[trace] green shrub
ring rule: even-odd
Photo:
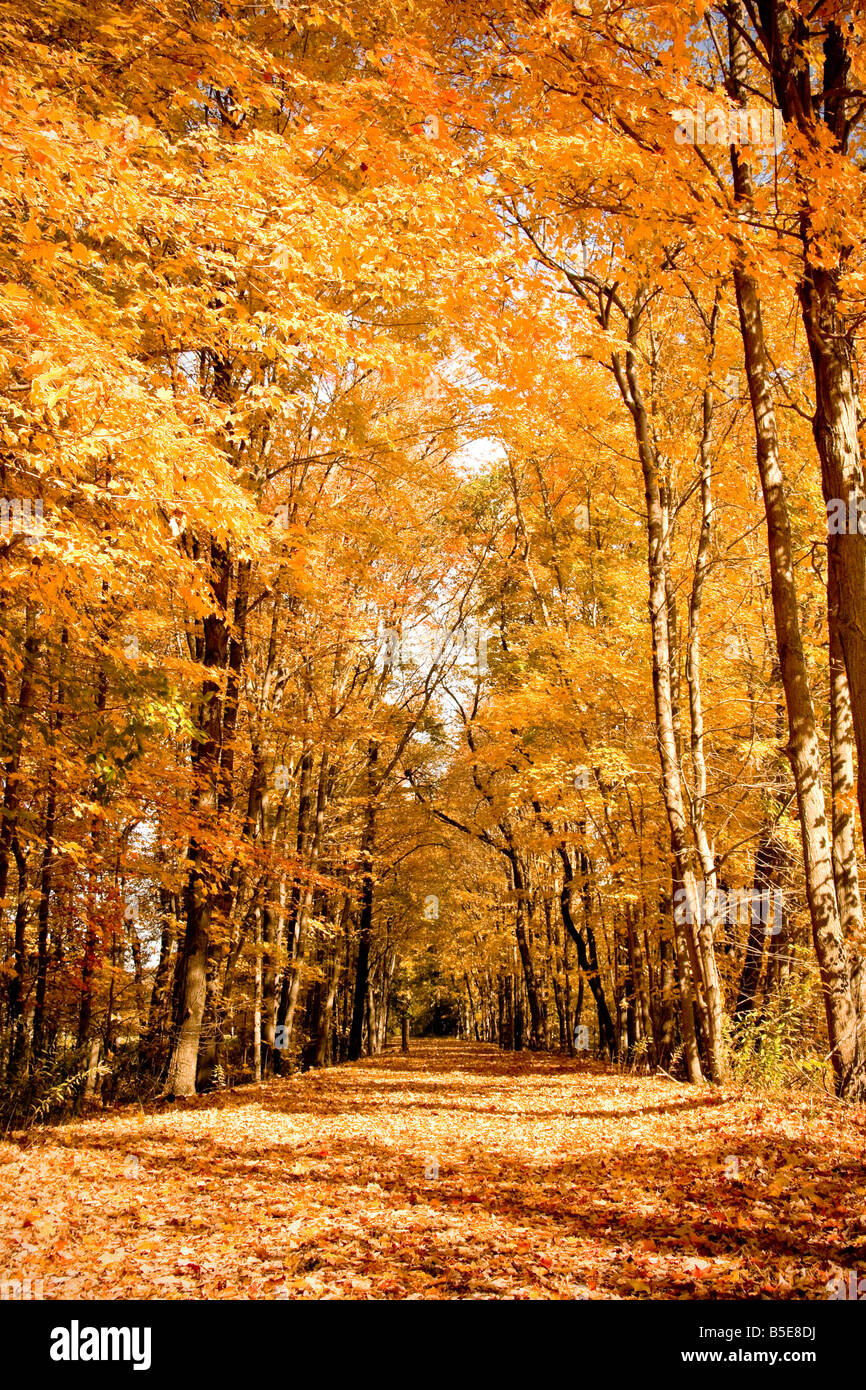
[[[825,1059],[815,1046],[815,1038],[820,1035],[815,1026],[815,1002],[813,980],[810,975],[796,973],[788,978],[784,991],[765,1000],[762,1006],[728,1021],[728,1051],[731,1079],[740,1084],[761,1089],[776,1090],[799,1086],[820,1087],[826,1068]]]

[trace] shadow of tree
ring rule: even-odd
[[[864,1261],[857,1192],[863,1188],[863,1156],[848,1136],[832,1152],[803,1123],[783,1132],[735,1130],[739,1112],[757,1103],[653,1079],[652,1083],[596,1069],[532,1055],[504,1060],[493,1050],[437,1045],[405,1057],[393,1055],[158,1110],[135,1150],[150,1182],[178,1188],[202,1216],[228,1202],[315,1212],[314,1234],[290,1237],[276,1216],[267,1240],[287,1269],[335,1269],[409,1289],[419,1272],[436,1279],[437,1296],[481,1296],[502,1279],[511,1291],[539,1286],[573,1297],[578,1286],[616,1297],[771,1297],[783,1272],[787,1297],[820,1297],[833,1267]],[[85,1127],[88,1149],[121,1165],[129,1151],[128,1135]],[[700,1121],[731,1110],[732,1136],[724,1141]],[[210,1129],[185,1132],[183,1113],[204,1109]],[[560,1134],[585,1147],[565,1152]],[[695,1260],[709,1263],[695,1274]]]

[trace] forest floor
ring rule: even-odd
[[[41,1278],[44,1298],[729,1298],[828,1298],[828,1283],[838,1270],[866,1272],[866,1114],[805,1093],[773,1097],[624,1074],[550,1055],[502,1054],[493,1046],[413,1041],[410,1056],[393,1051],[357,1064],[154,1107],[116,1110],[0,1145],[0,1279]]]

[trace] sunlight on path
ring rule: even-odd
[[[42,1278],[45,1298],[512,1297],[548,1298],[823,1297],[834,1270],[863,1266],[866,1251],[863,1205],[866,1117],[805,1096],[776,1100],[617,1074],[557,1057],[501,1054],[494,1046],[415,1042],[408,1058],[394,1052],[356,1064],[162,1107],[150,1114],[128,1109],[35,1135],[27,1148],[0,1144],[0,1278]]]

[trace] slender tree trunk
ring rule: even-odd
[[[258,1084],[262,1077],[262,969],[260,913],[257,909],[255,914],[254,947],[254,1000],[253,1023],[253,1077]]]
[[[695,1012],[695,984],[692,972],[692,961],[696,956],[684,917],[688,909],[683,886],[673,879],[673,941],[680,1000],[680,1016],[683,1050],[688,1078],[691,1083],[700,1082],[703,1078],[701,1066]]]
[[[36,1064],[46,1051],[47,1032],[46,1021],[46,1005],[49,962],[49,929],[55,853],[55,834],[57,810],[57,756],[53,752],[48,769],[44,839],[39,882],[37,957],[33,1030],[33,1057]],[[59,739],[64,720],[64,704],[66,696],[66,663],[68,644],[68,632],[65,627],[61,634],[60,663],[57,690],[57,712],[54,724],[54,738]]]
[[[361,857],[363,865],[361,909],[353,1007],[348,1050],[349,1060],[357,1060],[362,1054],[364,1013],[368,993],[370,953],[372,938],[375,879],[374,874],[375,833],[376,827],[375,772],[379,755],[379,744],[372,740],[368,749],[367,772],[368,789]]]
[[[314,1057],[314,1064],[318,1067],[328,1066],[331,1057],[330,1041],[332,1028],[334,1003],[337,992],[339,973],[339,959],[336,947],[329,955],[328,968],[319,1018]]]
[[[692,997],[705,1014],[709,1069],[713,1081],[720,1082],[723,1074],[723,1045],[721,992],[715,960],[711,926],[704,919],[697,905],[694,880],[689,865],[689,850],[674,713],[666,551],[665,509],[661,489],[658,464],[647,409],[639,381],[637,363],[638,330],[645,302],[639,294],[628,326],[629,345],[623,363],[617,353],[611,360],[620,391],[632,415],[644,481],[647,527],[650,625],[652,644],[653,682],[657,743],[661,774],[661,786],[670,832],[674,874],[679,883],[685,910],[674,912],[678,950],[688,949],[692,969],[680,973],[683,1008],[683,1033],[690,1081],[702,1078],[691,1045],[692,1024],[686,1019]]]
[[[167,1093],[177,1095],[195,1094],[199,1048],[207,990],[207,977],[213,901],[221,878],[208,849],[193,835],[189,846],[188,915],[181,962],[180,1024],[171,1055],[166,1082]],[[220,743],[222,712],[219,673],[225,668],[229,649],[229,635],[226,615],[232,563],[226,550],[211,540],[211,564],[215,611],[203,619],[203,664],[217,674],[202,682],[199,724],[201,736],[193,745],[194,809],[204,823],[217,815],[225,778],[220,767]]]
[[[559,945],[554,927],[550,895],[546,892],[544,900],[544,909],[547,940],[550,959],[552,986],[556,1011],[559,1037],[559,1051],[565,1050],[567,1046],[567,1037],[569,1026],[569,1020],[564,1001],[560,971],[561,967]]]
[[[859,1058],[866,1059],[866,936],[860,889],[857,857],[854,743],[849,689],[837,620],[836,592],[833,584],[829,592],[830,737],[832,801],[833,869],[842,930],[847,950],[853,1003],[857,1017]]]
[[[162,885],[159,890],[161,929],[160,952],[151,992],[147,1023],[141,1047],[141,1067],[154,1073],[161,1069],[160,1059],[169,1022],[170,1008],[171,959],[176,933],[177,898]]]
[[[529,908],[527,879],[518,855],[512,850],[508,858],[512,876],[512,883],[516,898],[515,925],[515,936],[526,988],[530,1015],[530,1047],[537,1051],[541,1045],[542,1022],[538,986],[529,940]]]
[[[675,1045],[676,1024],[674,1005],[675,979],[675,951],[673,933],[667,924],[666,914],[662,912],[660,920],[659,953],[659,974],[660,978],[658,1054],[657,1060],[660,1065],[666,1068],[670,1065]]]
[[[285,1025],[287,1044],[291,1043],[305,956],[305,931],[314,893],[313,883],[309,880],[300,891],[300,899],[296,905],[291,943],[291,973],[285,1011]],[[308,852],[308,870],[311,875],[317,867],[324,831],[324,822],[329,780],[329,756],[326,749],[321,756],[315,810]]]
[[[612,1060],[617,1056],[617,1035],[604,992],[594,948],[592,960],[582,936],[575,925],[571,909],[572,896],[575,886],[575,872],[569,854],[563,846],[558,846],[557,850],[564,870],[560,901],[560,907],[564,926],[575,944],[581,973],[581,983],[586,979],[595,1001],[598,1020],[600,1044],[606,1049]],[[584,866],[583,881],[583,898],[584,912],[588,912],[588,872]]]
[[[825,1005],[832,1062],[839,1096],[857,1100],[866,1095],[866,1080],[858,1050],[858,1029],[837,903],[823,786],[819,735],[800,630],[792,538],[780,458],[771,383],[764,344],[762,312],[757,287],[741,255],[733,270],[756,438],[758,462],[765,506],[776,641],[788,716],[789,739],[786,751],[792,766],[799,808],[808,904]],[[746,57],[741,36],[742,8],[738,1],[730,5],[729,42],[732,56],[731,85],[733,98],[742,100]],[[751,175],[737,148],[731,148],[737,198],[748,205],[752,194]]]
[[[767,924],[763,921],[761,912],[754,909],[755,899],[759,904],[764,894],[772,891],[778,877],[776,869],[777,855],[772,829],[766,826],[761,832],[755,859],[753,886],[753,906],[750,912],[744,962],[741,974],[735,1012],[737,1018],[755,1010],[758,986],[763,966]]]
[[[25,731],[30,711],[34,703],[34,678],[38,647],[38,635],[35,622],[37,610],[29,604],[25,616],[25,640],[17,709],[9,712],[12,724],[3,753],[3,775],[5,780],[2,813],[0,817],[0,914],[2,914],[7,891],[12,841],[16,828],[22,789],[20,770]]]
[[[577,999],[574,1012],[573,1024],[573,1028],[570,1034],[571,1040],[569,1051],[572,1055],[575,1050],[575,1038],[581,1023],[585,992],[585,978],[583,970],[579,970],[578,991]]]
[[[713,519],[711,450],[713,418],[712,391],[707,387],[703,394],[703,425],[701,443],[701,530],[689,606],[686,674],[690,716],[690,752],[694,783],[693,793],[689,800],[689,818],[703,878],[703,908],[698,917],[696,937],[700,956],[700,977],[706,994],[706,1026],[712,1049],[710,1068],[714,1080],[720,1080],[725,1064],[723,1049],[723,1001],[715,954],[715,942],[719,920],[715,861],[706,828],[705,814],[707,791],[701,676],[700,620],[709,558]],[[717,298],[712,315],[710,333],[714,344],[718,304]]]
[[[276,1014],[276,967],[275,954],[277,945],[279,913],[271,901],[265,901],[262,918],[262,1038],[263,1074],[266,1079],[273,1073]],[[266,890],[270,895],[274,890],[274,885],[269,883]]]
[[[28,911],[27,859],[21,847],[17,831],[13,836],[11,846],[17,870],[17,892],[14,928],[14,974],[10,983],[9,1008],[11,1031],[9,1067],[10,1076],[17,1068],[25,1052],[26,1042],[23,1016],[25,975],[27,967],[26,934]]]
[[[45,1015],[49,961],[49,929],[55,842],[56,800],[56,786],[55,765],[53,760],[49,769],[44,830],[44,843],[41,862],[37,916],[38,931],[37,942],[37,970],[36,974],[32,1048],[34,1061],[38,1062],[45,1052],[46,1030],[46,1019]]]
[[[631,904],[626,904],[626,919],[633,976],[640,1013],[641,1032],[647,1046],[647,1055],[650,1063],[654,1063],[655,1055],[649,987],[637,917],[637,907]]]

